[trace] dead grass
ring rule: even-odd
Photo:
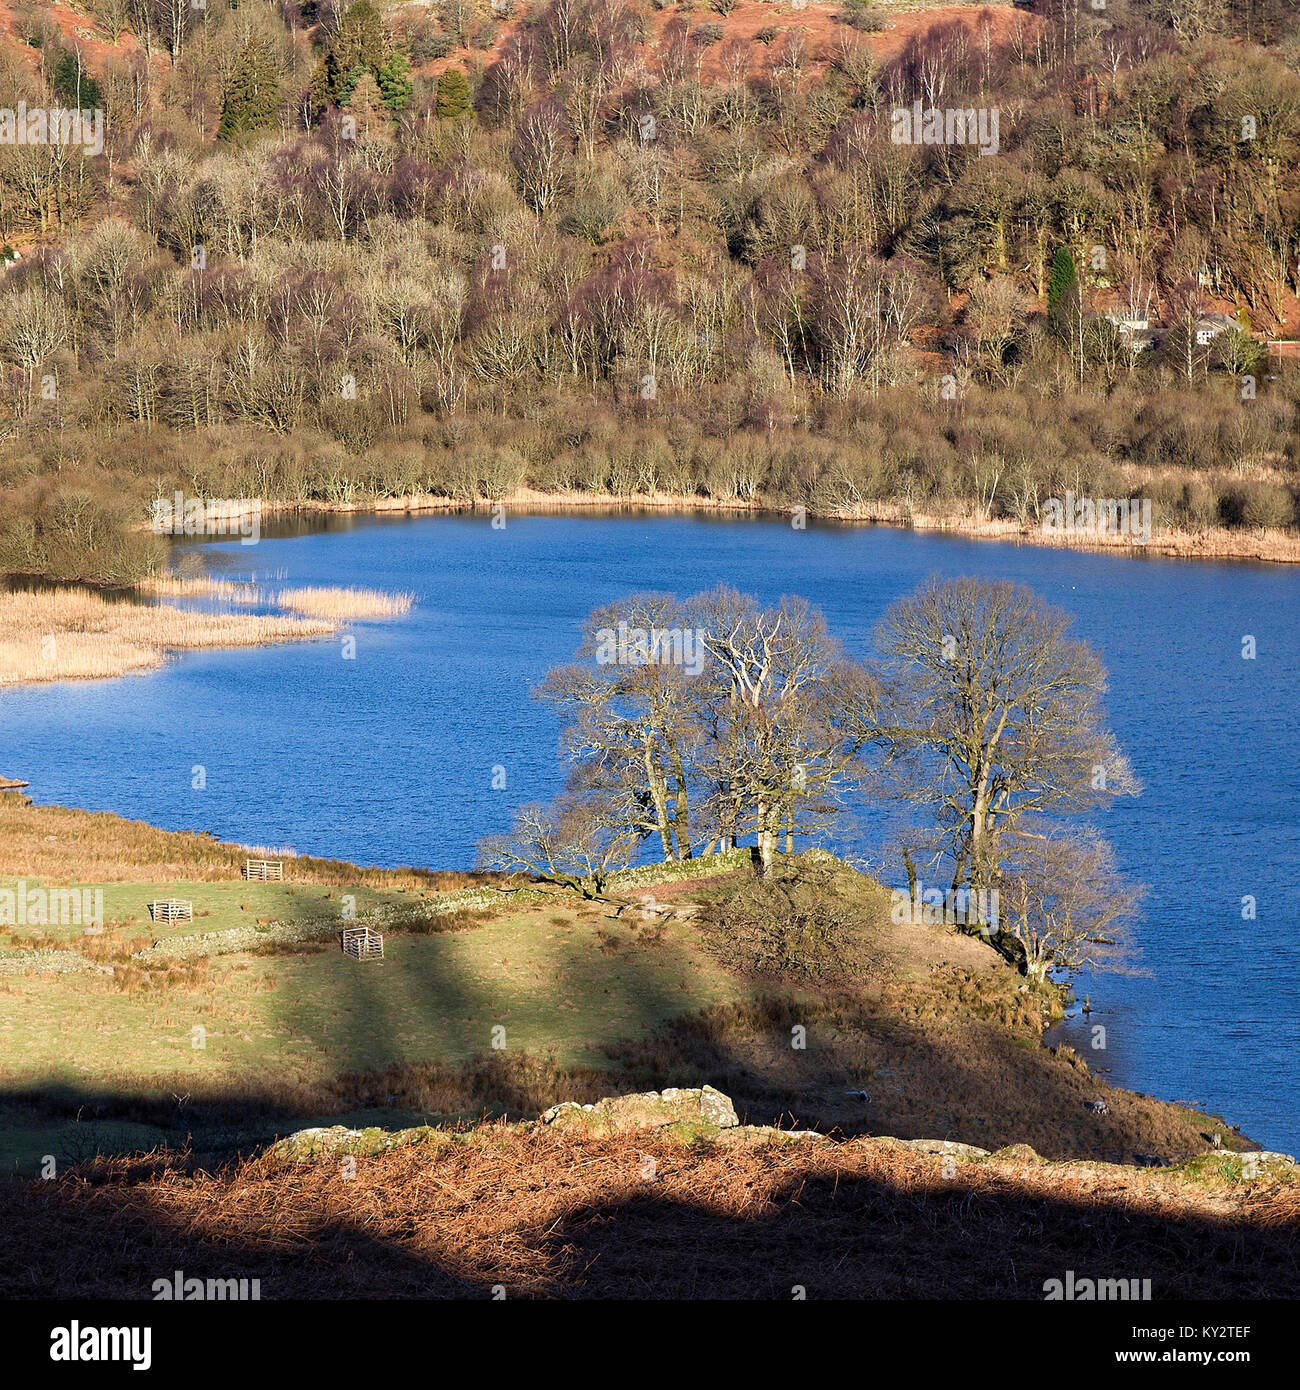
[[[0,874],[40,878],[53,883],[183,882],[239,879],[250,847],[223,842],[203,833],[165,831],[141,821],[130,821],[108,812],[91,812],[57,806],[38,806],[12,795],[0,797]],[[343,883],[391,890],[448,891],[485,882],[485,876],[451,871],[363,868],[341,861],[293,855],[288,849],[274,854],[287,860],[286,878],[295,882],[334,885]]]
[[[921,531],[942,531],[977,539],[1117,554],[1148,554],[1179,558],[1300,563],[1300,537],[1296,531],[1218,526],[1195,531],[1172,528],[1155,528],[1150,543],[1136,546],[1124,535],[1053,534],[1008,518],[987,519],[966,501],[954,502],[945,509],[921,513],[904,501],[883,499],[811,509],[810,515],[845,522],[893,526]],[[499,499],[502,505],[531,513],[561,514],[594,512],[785,514],[789,510],[764,497],[720,499],[673,493],[623,495],[581,491],[545,492],[521,486]],[[312,502],[295,509],[323,513],[366,513],[476,510],[493,505],[485,502],[468,504],[436,494],[410,494],[399,497],[346,503]]]
[[[1044,1282],[1073,1270],[1077,1277],[1150,1278],[1156,1299],[1294,1297],[1300,1294],[1300,1190],[1283,1179],[1200,1189],[1176,1173],[1002,1162],[957,1165],[876,1141],[687,1145],[659,1132],[600,1139],[487,1125],[456,1138],[356,1159],[354,1175],[332,1159],[283,1167],[261,1159],[208,1175],[176,1163],[141,1178],[142,1164],[122,1161],[94,1164],[79,1177],[0,1188],[0,1219],[7,1236],[0,1288],[9,1297],[147,1298],[159,1272],[182,1267],[188,1276],[260,1277],[263,1298],[484,1297],[499,1283],[510,1297],[789,1299],[798,1285],[812,1298],[988,1298],[1043,1300]]]
[[[143,603],[127,598],[111,599],[83,590],[66,588],[55,590],[19,590],[0,593],[0,687],[57,680],[113,677],[162,666],[168,652],[177,650],[251,646],[323,636],[337,630],[335,622],[285,616],[197,612],[162,603]]]
[[[210,599],[238,606],[253,606],[263,602],[263,594],[257,585],[249,582],[225,580],[208,575],[190,576],[163,573],[144,580],[137,586],[139,592],[155,597],[165,597]]]
[[[1125,534],[1054,533],[1007,518],[990,519],[973,511],[968,504],[953,504],[948,510],[921,514],[899,502],[887,500],[837,508],[831,514],[839,520],[903,526],[922,531],[942,531],[976,539],[1053,548],[1194,559],[1261,561],[1275,563],[1300,563],[1300,537],[1295,530],[1236,528],[1217,526],[1195,531],[1166,527],[1154,529],[1149,543],[1136,544]]]
[[[140,602],[138,597],[109,598],[77,588],[0,592],[0,687],[60,680],[110,678],[157,669],[172,651],[253,646],[329,635],[347,620],[402,616],[411,610],[415,597],[408,593],[387,594],[358,588],[322,587],[281,590],[273,599],[287,614],[261,614],[204,611],[162,602]],[[155,599],[207,600],[240,608],[265,602],[263,592],[254,584],[206,576],[188,577],[164,573],[142,582],[137,593]]]
[[[361,619],[405,616],[414,604],[414,594],[407,592],[391,594],[354,587],[308,587],[281,590],[275,598],[278,605],[292,612],[334,620]]]
[[[713,1084],[733,1098],[739,1113],[753,1123],[781,1122],[820,1130],[953,1140],[992,1150],[1023,1142],[1049,1158],[1133,1163],[1148,1155],[1173,1163],[1211,1150],[1211,1133],[1227,1147],[1242,1147],[1242,1140],[1219,1119],[1106,1084],[1072,1050],[1042,1047],[1039,1018],[1043,1002],[1019,994],[1011,972],[974,973],[962,967],[938,969],[930,982],[889,982],[859,991],[797,996],[784,992],[713,1007],[676,1019],[647,1037],[628,1040],[608,1052],[622,1090]],[[591,1101],[587,1077],[572,1077],[573,1098]],[[791,1047],[795,1029],[803,1030],[804,1048]],[[1097,1099],[1106,1102],[1103,1114],[1087,1109]]]

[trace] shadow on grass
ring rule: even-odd
[[[409,1061],[399,1046],[390,1054],[341,1050],[335,1057],[363,1056],[369,1065],[343,1066],[318,1081],[229,1082],[204,1088],[187,1079],[183,1095],[167,1084],[49,1083],[0,1091],[0,1112],[16,1135],[6,1147],[6,1167],[33,1176],[48,1152],[64,1163],[93,1158],[97,1131],[114,1123],[155,1126],[154,1142],[190,1150],[189,1164],[216,1164],[313,1123],[395,1129],[450,1119],[529,1118],[561,1100],[593,1101],[607,1095],[710,1084],[731,1097],[743,1122],[903,1138],[953,1140],[991,1150],[1026,1143],[1047,1159],[1087,1159],[1123,1163],[1175,1162],[1212,1150],[1211,1135],[1230,1148],[1242,1142],[1218,1121],[1106,1085],[1070,1055],[1031,1045],[995,1024],[923,1024],[859,999],[765,996],[655,1023],[652,1006],[637,1033],[593,1049],[604,1053],[600,1065],[563,1064],[547,1053],[484,1050],[468,1057],[450,1049],[446,1061]],[[387,1017],[388,994],[375,990],[373,968],[361,967],[340,974],[353,1010],[372,1024]],[[466,1011],[482,1006],[477,988],[456,996]],[[449,996],[446,979],[438,982],[442,1008]],[[790,1046],[797,1029],[806,1046]]]

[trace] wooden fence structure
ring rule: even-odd
[[[153,901],[150,905],[152,920],[156,922],[166,922],[193,921],[193,904],[190,900],[169,899]]]
[[[359,961],[375,959],[382,959],[384,954],[382,934],[368,927],[363,926],[344,929],[342,933],[342,949],[344,954]]]
[[[244,878],[251,881],[283,881],[283,861],[248,858],[245,863]]]

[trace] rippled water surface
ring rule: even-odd
[[[1111,677],[1110,716],[1146,787],[1104,819],[1124,870],[1152,886],[1139,932],[1141,974],[1082,980],[1108,1033],[1105,1054],[1088,1049],[1082,1018],[1065,1030],[1116,1082],[1168,1098],[1204,1101],[1270,1147],[1300,1149],[1300,716],[1300,570],[1069,553],[867,528],[811,527],[802,533],[779,521],[645,517],[512,517],[501,531],[482,518],[442,517],[356,520],[303,534],[198,548],[214,571],[274,573],[294,583],[343,583],[414,591],[418,605],[406,620],[355,625],[356,659],[343,660],[338,639],[241,651],[188,654],[149,676],[21,690],[0,695],[0,772],[29,778],[36,799],[112,811],[172,828],[208,829],[225,838],[377,863],[469,867],[480,835],[507,827],[512,807],[558,790],[554,720],[527,694],[549,665],[573,655],[577,623],[590,608],[637,588],[694,592],[724,580],[768,600],[795,591],[817,602],[848,647],[861,652],[882,610],[934,573],[1021,580],[1077,616],[1076,632],[1102,649]],[[191,789],[194,765],[207,768],[206,790]],[[1242,920],[1243,895],[1257,901],[1256,920]],[[1255,637],[1257,659],[1243,660],[1243,636]],[[492,790],[493,767],[506,769],[506,789]]]

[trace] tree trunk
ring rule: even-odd
[[[664,862],[671,862],[675,858],[672,839],[668,823],[666,799],[664,787],[658,771],[654,764],[651,743],[647,740],[643,746],[644,763],[648,786],[654,803],[656,815],[656,827],[661,839]]]
[[[756,825],[757,844],[761,866],[761,873],[764,878],[771,877],[774,855],[774,839],[770,827],[770,811],[765,802],[760,801],[757,808]]]
[[[673,774],[676,783],[674,821],[678,859],[687,860],[692,858],[689,821],[689,793],[680,751],[675,741],[670,739],[669,744]]]

